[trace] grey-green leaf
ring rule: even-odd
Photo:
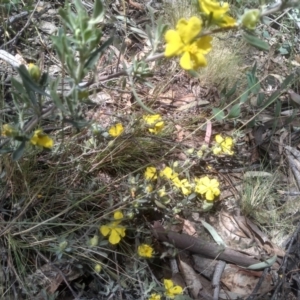
[[[244,33],[243,36],[246,41],[247,42],[251,45],[261,50],[267,51],[269,50],[269,46],[267,42],[263,41],[257,37],[253,35],[247,34],[249,33]]]
[[[240,109],[240,104],[235,104],[230,110],[227,116],[227,118],[231,119],[236,118],[240,116],[241,108]]]
[[[13,152],[12,157],[13,161],[17,161],[18,160],[23,156],[25,149],[26,144],[26,140],[23,140],[20,144],[18,148]]]
[[[217,121],[221,121],[223,120],[225,116],[224,111],[218,108],[213,108],[212,110],[214,117]]]

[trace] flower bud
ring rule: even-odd
[[[98,243],[99,237],[97,235],[93,235],[95,236],[89,240],[89,244],[93,247],[98,245]]]
[[[96,264],[94,268],[94,270],[97,274],[98,273],[102,270],[102,266],[100,264]]]
[[[41,72],[38,66],[34,64],[30,63],[28,66],[28,71],[31,77],[34,81],[38,82],[41,76]]]
[[[8,124],[4,124],[2,127],[1,132],[1,136],[7,137],[11,137],[15,135],[17,133],[15,129],[13,127]]]
[[[256,9],[250,9],[252,10],[247,10],[242,17],[242,21],[241,21],[243,26],[248,29],[253,30],[255,29],[256,25],[260,18],[260,14],[261,14],[260,10]]]
[[[64,241],[60,243],[59,246],[60,251],[64,251],[68,245],[68,242],[66,241]]]

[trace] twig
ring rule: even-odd
[[[213,298],[213,300],[217,300],[219,299],[220,285],[220,280],[226,265],[226,262],[219,260],[215,267],[214,275],[213,276],[212,281],[212,285],[214,289]]]
[[[79,297],[76,293],[72,288],[69,283],[62,271],[57,267],[50,261],[41,253],[35,248],[36,249],[34,249],[37,253],[45,262],[49,264],[58,272],[59,272],[60,275],[64,281],[71,292],[73,296],[75,299],[79,299]]]
[[[37,4],[36,4],[34,9],[31,14],[23,28],[9,41],[4,44],[0,47],[1,49],[14,42],[16,42],[16,41],[18,38],[29,25],[31,22],[31,20],[33,16],[36,11],[39,4],[40,4],[40,0],[38,0]]]
[[[8,19],[5,23],[5,25],[1,26],[0,29],[0,33],[1,35],[4,31],[4,29],[3,28],[8,26],[21,19],[27,16],[30,13],[27,11],[23,12],[22,12],[9,18]]]
[[[257,296],[258,291],[262,284],[269,270],[269,268],[265,268],[262,275],[261,276],[257,283],[255,287],[249,296],[246,300],[255,300],[255,299]]]
[[[281,268],[282,272],[282,276],[280,280],[277,284],[275,291],[273,293],[271,300],[275,300],[276,299],[276,295],[279,290],[282,286],[286,278],[286,274],[285,273],[287,266],[288,257],[290,257],[290,254],[293,243],[300,231],[300,223],[299,223],[297,228],[293,234],[293,235],[290,240],[288,249],[287,249],[285,257],[284,256]]]

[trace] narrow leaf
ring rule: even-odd
[[[285,89],[291,82],[294,78],[295,74],[290,74],[289,76],[285,78],[281,85],[281,89]]]
[[[247,91],[243,93],[240,98],[240,103],[244,103],[248,100],[249,92],[250,91]]]
[[[278,255],[274,255],[274,256],[262,262],[255,264],[251,265],[245,269],[253,270],[255,270],[264,269],[270,267],[276,262],[277,256]]]
[[[24,86],[27,91],[32,90],[32,91],[45,96],[48,97],[49,97],[49,95],[35,83],[29,74],[27,68],[23,65],[21,65],[18,69],[18,71],[22,79]]]
[[[25,148],[26,142],[26,140],[23,140],[17,149],[13,152],[12,157],[13,161],[17,161],[18,160],[23,156]]]
[[[113,37],[111,37],[106,41],[97,49],[92,53],[91,54],[88,60],[85,64],[84,68],[91,69],[92,69],[96,62],[98,60],[101,53],[102,52],[113,42]]]
[[[245,33],[244,32],[243,36],[246,41],[247,42],[251,45],[261,50],[267,51],[269,50],[269,46],[267,42],[260,40],[258,37]]]
[[[102,17],[104,14],[104,10],[103,5],[101,0],[95,0],[94,5],[93,18],[97,19]]]
[[[227,118],[231,119],[239,117],[241,111],[240,106],[240,104],[235,104],[230,110],[227,116]]]
[[[222,121],[225,117],[224,111],[218,108],[213,108],[212,111],[214,116],[213,117],[218,121]]]
[[[226,247],[226,245],[222,238],[221,238],[217,232],[214,227],[213,227],[209,224],[206,222],[202,220],[201,221],[202,225],[206,228],[213,238],[215,242],[219,245],[221,245],[225,247]]]

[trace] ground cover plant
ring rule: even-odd
[[[297,248],[300,179],[298,156],[299,133],[297,121],[299,102],[299,4],[295,1],[264,5],[255,1],[230,3],[211,0],[150,2],[146,4],[129,0],[84,2],[76,0],[62,3],[5,1],[1,3],[1,88],[0,193],[1,299],[286,299],[300,293],[296,276],[298,258],[290,258]]]

